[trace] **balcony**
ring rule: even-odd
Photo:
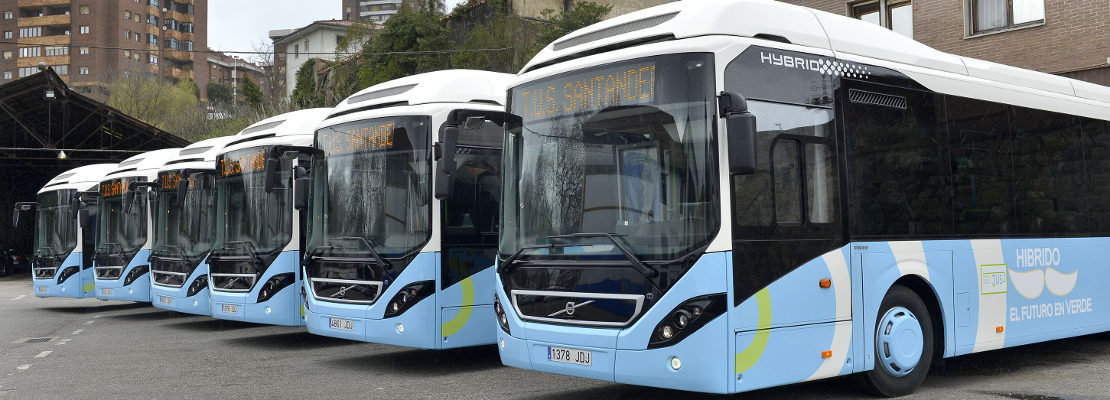
[[[36,17],[26,17],[18,19],[18,26],[21,27],[48,26],[59,25],[71,25],[71,16],[66,14],[58,14],[60,15],[55,15]]]
[[[70,56],[66,55],[64,56],[54,56],[32,57],[20,57],[17,61],[17,67],[21,68],[26,67],[35,67],[41,62],[42,62],[50,66],[61,65],[70,65]]]
[[[188,52],[165,49],[163,49],[162,54],[164,58],[170,59],[174,59],[184,61],[192,61],[192,54]]]
[[[18,7],[22,8],[27,7],[39,7],[46,6],[67,5],[71,4],[73,0],[18,0]]]
[[[192,73],[194,71],[174,68],[167,68],[166,74],[175,78],[180,79],[189,78],[193,78]]]
[[[26,38],[18,38],[18,44],[23,45],[68,45],[71,41],[71,35],[53,35],[51,36],[45,36]]]

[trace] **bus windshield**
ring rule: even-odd
[[[190,274],[200,261],[211,250],[215,197],[213,181],[214,171],[191,173],[187,170],[161,172],[158,179],[156,210],[154,219],[153,250],[152,255],[161,259],[184,261],[187,271],[176,271]],[[182,178],[186,180],[187,189],[183,200],[179,200],[178,186]]]
[[[277,254],[291,240],[293,225],[292,219],[290,170],[283,168],[278,173],[279,178],[276,186],[267,193],[264,170],[265,158],[271,148],[267,146],[231,152],[220,156],[217,162],[215,228],[214,252],[221,255],[252,256]]]
[[[522,118],[522,124],[507,131],[500,254],[507,256],[526,246],[555,245],[557,249],[570,245],[579,247],[566,255],[614,255],[624,246],[637,258],[648,260],[673,260],[708,244],[719,228],[718,176],[714,124],[715,108],[712,55],[704,54],[679,54],[637,59],[566,73],[517,86],[510,91],[510,111]]]
[[[63,257],[75,249],[77,242],[77,229],[76,218],[73,218],[71,200],[78,191],[70,189],[71,190],[55,190],[39,194],[38,199],[37,216],[35,234],[35,248],[34,255],[38,257]]]
[[[100,259],[99,265],[119,266],[127,264],[146,242],[147,238],[147,198],[146,191],[137,191],[134,201],[130,210],[125,212],[124,196],[131,181],[145,181],[141,178],[123,178],[105,181],[101,183],[98,204],[97,242],[96,252]]]
[[[316,143],[326,156],[314,158],[311,198],[311,217],[308,221],[308,254],[324,253],[328,255],[365,258],[371,257],[371,248],[382,258],[400,258],[418,251],[429,239],[431,230],[430,207],[430,119],[424,115],[363,120],[320,129],[316,134]]]

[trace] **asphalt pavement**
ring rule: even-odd
[[[30,278],[26,275],[0,279],[0,399],[125,398],[159,399],[196,398],[495,399],[685,399],[689,398],[782,399],[844,399],[869,398],[850,377],[795,385],[730,396],[714,396],[625,385],[528,371],[502,366],[495,346],[438,352],[342,340],[310,335],[302,328],[268,326],[227,321],[158,310],[147,304],[68,299],[41,299],[33,296]],[[1110,399],[1110,335],[1105,333],[950,359],[932,372],[921,389],[909,399],[1016,399],[1021,400]]]

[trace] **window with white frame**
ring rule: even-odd
[[[10,71],[4,71],[3,73],[3,77],[5,80],[9,80],[13,79],[13,73]]]
[[[852,17],[887,28],[908,37],[913,38],[913,6],[911,0],[865,0],[849,4],[849,12]]]
[[[79,32],[81,33],[79,34],[89,34],[90,32],[90,26],[80,26]]]
[[[1043,24],[1045,19],[1045,5],[1044,0],[968,0],[967,8],[970,12],[969,19],[970,25],[969,34],[975,34]]]
[[[79,70],[79,75],[89,75],[89,68],[87,67],[80,67]]]

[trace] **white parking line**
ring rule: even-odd
[[[16,368],[19,370],[26,370],[30,368],[31,366],[31,364],[24,364],[26,365],[21,365]]]
[[[26,295],[20,295],[16,297],[9,300],[15,301],[16,300],[20,300],[26,297]]]
[[[53,352],[54,351],[42,351],[42,352],[35,356],[33,357],[36,358],[43,358],[47,356]]]
[[[79,329],[72,332],[72,335],[78,335],[82,333],[84,329]]]
[[[67,344],[70,340],[73,340],[70,338],[65,338],[67,339],[61,339],[58,343],[57,341],[56,345],[63,345]]]
[[[87,325],[91,325],[96,322],[94,321],[96,320],[89,320],[91,321],[87,321],[83,324],[87,326]]]

